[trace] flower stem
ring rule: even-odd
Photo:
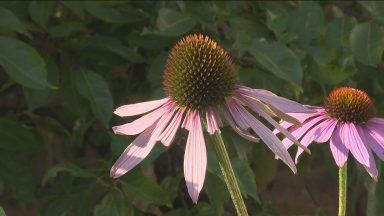
[[[243,199],[232,167],[224,142],[220,133],[216,132],[212,137],[213,145],[220,164],[220,167],[222,172],[228,189],[237,212],[237,215],[242,216],[246,216],[248,215],[246,207]]]
[[[345,216],[346,210],[346,202],[347,184],[347,165],[346,162],[344,166],[339,168],[339,203],[338,216]]]

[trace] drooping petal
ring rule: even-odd
[[[198,197],[201,190],[203,186],[205,177],[207,161],[206,149],[203,134],[199,113],[198,112],[193,116],[192,123],[187,140],[184,158],[184,174],[188,191],[188,192],[194,203],[197,203]]]
[[[299,139],[306,133],[314,126],[319,123],[328,118],[328,116],[324,115],[320,115],[305,122],[300,126],[302,127],[295,127],[295,129],[294,130],[290,130],[291,134],[298,139]],[[284,138],[282,142],[286,148],[287,148],[291,147],[293,143],[290,139],[286,138]]]
[[[378,118],[373,118],[370,120],[365,124],[371,131],[375,132],[376,136],[379,137],[381,137],[384,141],[384,119]]]
[[[249,124],[252,129],[264,142],[272,151],[276,156],[289,166],[294,173],[298,172],[297,171],[296,167],[292,159],[287,150],[282,144],[280,140],[276,137],[276,135],[258,120],[253,116],[243,107],[235,101],[234,105],[236,106],[236,109],[239,114],[237,115],[243,117],[245,121]]]
[[[163,99],[145,102],[138,103],[120,106],[114,111],[114,115],[115,114],[122,117],[139,115],[153,110],[159,107],[169,101],[169,98],[165,98]]]
[[[184,109],[179,109],[179,110],[174,117],[171,122],[168,126],[159,137],[159,139],[164,145],[168,147],[173,141],[175,137],[176,133],[180,126],[182,118],[184,111]]]
[[[314,141],[320,138],[321,138],[321,140],[327,139],[325,140],[328,141],[332,134],[336,125],[337,125],[337,120],[333,119],[328,119],[324,121],[315,126],[306,133],[303,137],[300,142],[306,147],[308,146]],[[295,162],[298,163],[298,158],[303,152],[304,151],[300,148],[299,148],[296,153]]]
[[[313,113],[314,111],[296,102],[276,95],[266,90],[256,89],[252,89],[247,87],[241,86],[239,86],[237,90],[244,94],[248,95],[266,103],[271,106],[272,106],[281,111],[287,113]]]
[[[211,107],[207,109],[206,114],[207,128],[207,132],[211,134],[214,134],[216,131],[220,133],[219,124],[219,120],[217,119],[219,115],[215,109],[216,108]]]
[[[181,128],[186,128],[184,129],[190,130],[192,122],[193,117],[195,112],[191,110],[188,110],[185,117],[183,122],[181,126]]]
[[[221,110],[223,110],[224,116],[227,121],[233,130],[241,136],[246,139],[252,142],[259,142],[259,139],[254,136],[248,132],[249,131],[244,130],[237,125],[236,124],[227,107],[225,107]]]
[[[236,110],[236,105],[238,102],[233,98],[227,98],[227,108],[230,113],[232,117],[232,118],[236,124],[237,125],[242,129],[245,130],[249,129],[250,126],[248,124],[240,114]]]
[[[169,105],[165,105],[156,110],[141,117],[133,122],[118,126],[115,126],[112,128],[115,134],[126,135],[136,135],[142,132],[151,125],[153,124],[159,119],[163,116],[166,111],[172,107]]]
[[[366,129],[360,126],[361,125],[357,125],[355,126],[358,133],[358,134],[367,150],[369,159],[368,164],[369,164],[368,166],[364,165],[365,169],[374,180],[377,181],[378,174],[378,170],[376,166],[376,163],[369,144],[367,139],[366,138],[368,133],[369,132],[363,129]]]
[[[110,173],[110,177],[117,178],[129,171],[133,168],[139,163],[147,156],[154,146],[157,141],[151,137],[156,125],[154,124],[148,128],[135,139],[124,151],[112,167]]]
[[[347,146],[352,154],[358,162],[365,166],[369,167],[370,166],[369,159],[370,161],[370,156],[369,151],[366,147],[363,141],[356,128],[359,126],[352,123],[345,123],[346,126],[342,128],[342,139],[343,143]]]
[[[366,131],[365,134],[367,142],[369,143],[372,149],[379,158],[384,161],[384,138],[375,130],[377,129],[371,126],[367,126],[370,124],[368,123],[362,128]]]
[[[343,167],[348,158],[348,154],[349,152],[348,148],[342,141],[342,135],[343,127],[347,127],[345,126],[347,125],[343,124],[336,128],[336,129],[331,137],[330,142],[330,147],[333,157],[334,158],[336,163],[339,167]]]
[[[302,146],[300,142],[289,132],[285,128],[281,126],[271,117],[267,113],[262,105],[260,105],[261,103],[257,101],[253,101],[251,100],[247,97],[241,97],[241,98],[251,109],[259,114],[276,128],[285,136],[301,148],[302,148],[308,152],[309,153],[311,152],[304,146]]]

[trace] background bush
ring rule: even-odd
[[[384,47],[384,2],[338,2],[334,1],[312,2],[303,1],[277,2],[250,1],[246,2],[229,2],[137,1],[131,2],[103,1],[0,1],[0,204],[8,215],[218,215],[235,215],[234,210],[214,156],[208,142],[209,163],[204,187],[198,205],[193,205],[187,193],[183,176],[182,165],[186,134],[181,132],[169,150],[159,145],[141,165],[118,180],[109,179],[109,170],[113,162],[133,138],[114,136],[110,127],[127,121],[112,116],[113,108],[123,104],[162,98],[164,94],[162,87],[162,70],[170,47],[186,34],[199,32],[209,35],[230,52],[238,67],[239,82],[252,87],[267,89],[289,98],[311,105],[321,104],[324,97],[334,87],[344,85],[354,86],[365,90],[374,98],[377,114],[383,116],[384,75],[382,55]],[[335,215],[337,206],[337,170],[327,145],[312,146],[312,156],[304,156],[299,164],[299,173],[295,176],[261,144],[248,143],[229,130],[223,130],[249,211],[253,215]],[[383,177],[375,184],[364,171],[350,159],[349,174],[349,215],[382,215],[384,211]]]

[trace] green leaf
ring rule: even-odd
[[[353,54],[358,61],[364,64],[374,66],[380,62],[384,48],[384,33],[382,29],[377,25],[373,23],[362,23],[355,26],[352,31],[350,35],[350,44]]]
[[[120,190],[114,189],[112,191],[105,196],[99,204],[95,206],[94,213],[95,216],[118,216],[133,215],[133,208],[129,205],[125,199],[124,195]]]
[[[45,63],[41,56],[37,53],[35,49],[28,45],[18,40],[8,37],[0,36],[0,64],[6,71],[10,76],[13,79],[20,84],[27,87],[34,89],[43,89],[47,87],[51,87],[47,80],[47,75],[45,67]]]
[[[239,186],[241,190],[243,195],[246,197],[249,195],[259,203],[261,203],[258,193],[256,185],[254,173],[253,172],[249,165],[245,162],[236,158],[235,157],[232,161],[233,168],[238,179]]]
[[[40,214],[43,216],[58,216],[65,215],[65,213],[69,212],[72,207],[74,203],[74,200],[70,199],[72,198],[67,196],[63,196],[51,200],[44,204],[41,210]]]
[[[267,19],[266,24],[270,30],[271,29],[275,34],[275,35],[279,37],[287,28],[288,27],[289,19],[286,18],[290,16],[287,9],[284,4],[281,4],[281,2],[268,1],[264,1],[263,3],[262,1],[262,7],[265,11]]]
[[[9,119],[1,118],[0,121],[0,152],[5,150],[11,152],[29,154],[34,154],[42,149],[41,139],[35,131],[19,122]]]
[[[334,48],[343,47],[349,47],[349,37],[350,33],[355,25],[356,25],[356,20],[352,18],[348,17],[343,17],[345,18],[335,19],[328,23],[327,27],[326,28],[325,36],[327,45]]]
[[[108,127],[110,119],[112,115],[113,105],[113,100],[107,84],[103,77],[98,74],[91,71],[80,70],[76,75],[76,87],[80,94],[89,101],[91,109],[96,117],[107,127]]]
[[[30,169],[18,160],[16,156],[0,150],[0,179],[4,180],[6,190],[8,190],[13,197],[20,201],[31,201],[35,200],[35,191],[37,183],[36,179],[34,175]]]
[[[92,172],[91,172],[87,170],[83,169],[76,165],[71,163],[63,163],[55,165],[45,172],[45,173],[42,180],[42,184],[46,184],[46,183],[48,180],[57,176],[59,172],[65,172],[69,173],[69,175],[80,178],[91,178],[95,177]]]
[[[179,35],[184,34],[190,31],[196,25],[196,21],[190,16],[187,14],[178,12],[173,10],[169,8],[160,8],[158,14],[159,12],[158,17],[156,21],[156,25],[159,30],[159,32],[163,35]]]
[[[162,189],[159,185],[149,179],[145,176],[137,169],[128,173],[123,177],[125,183],[124,186],[125,190],[131,195],[148,203],[152,203],[156,205],[166,205],[170,208],[172,206],[170,198],[167,193],[167,192]]]
[[[298,34],[298,38],[300,46],[305,46],[309,44],[313,39],[319,36],[323,26],[324,22],[324,17],[322,8],[316,2],[308,1],[301,1],[299,7],[289,18],[289,22],[288,31],[294,32]]]
[[[290,82],[297,87],[301,89],[301,85],[303,74],[299,59],[297,57],[291,50],[282,44],[278,42],[274,42],[270,44],[259,42],[253,45],[248,51],[254,56],[255,60],[261,64],[265,69],[272,73],[276,76],[282,79],[286,80]]]
[[[29,5],[29,12],[31,17],[34,22],[38,24],[42,27],[45,28],[47,25],[50,19],[50,17],[52,14],[52,10],[55,2],[51,1],[31,1]]]
[[[49,103],[55,92],[52,88],[46,87],[45,89],[41,90],[33,89],[26,87],[23,88],[24,94],[29,110],[33,110],[41,106],[43,106]],[[50,83],[56,86],[59,85],[59,70],[53,60],[49,60],[47,67],[47,72],[48,72],[47,76],[49,83]]]
[[[5,8],[1,7],[0,8],[0,33],[4,33],[17,32],[25,35],[31,38],[31,36],[24,26],[16,16],[9,10]]]
[[[226,184],[218,177],[208,172],[206,176],[205,182],[205,186],[204,187],[209,198],[210,202],[215,209],[216,213],[216,215],[222,215],[224,210],[223,206],[224,204],[230,197]]]
[[[125,23],[129,22],[129,19],[122,14],[119,10],[108,5],[107,6],[107,2],[99,1],[82,1],[85,10],[87,11],[95,17],[103,21],[110,23]]]
[[[48,32],[54,37],[62,38],[67,37],[76,33],[81,32],[85,32],[87,31],[86,27],[83,23],[75,21],[67,21],[69,22],[64,22],[58,25],[56,25],[48,29]]]
[[[336,85],[340,83],[348,78],[353,76],[356,72],[356,69],[349,67],[344,69],[339,67],[335,65],[329,64],[321,65],[316,63],[312,63],[311,67],[308,69],[308,73],[312,75],[315,80],[324,85]]]
[[[61,3],[69,9],[72,13],[81,18],[84,18],[85,14],[83,5],[81,1],[61,1]]]
[[[382,22],[384,22],[384,2],[380,1],[359,1],[360,4],[363,5],[364,8],[379,21]]]
[[[3,207],[0,206],[0,216],[6,216],[6,214],[3,208]]]

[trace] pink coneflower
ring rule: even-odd
[[[124,174],[133,168],[147,156],[158,140],[166,146],[170,146],[179,128],[183,128],[189,131],[184,156],[184,173],[188,191],[192,199],[196,203],[204,182],[207,162],[206,150],[202,122],[206,125],[206,131],[210,134],[220,133],[220,129],[223,125],[222,120],[222,115],[230,126],[241,136],[248,140],[255,142],[259,140],[248,130],[250,129],[261,138],[270,149],[296,173],[296,167],[288,152],[279,139],[264,125],[247,110],[245,106],[258,113],[273,125],[279,128],[283,134],[299,145],[297,140],[272,118],[276,116],[292,122],[298,122],[293,118],[283,113],[290,112],[312,112],[308,109],[297,103],[275,95],[269,91],[249,88],[235,85],[236,75],[235,66],[226,51],[208,37],[200,35],[189,35],[178,42],[170,52],[164,71],[164,89],[168,96],[164,99],[121,106],[115,110],[115,114],[124,117],[145,114],[133,122],[113,127],[114,133],[124,135],[139,135],[125,150],[113,166],[111,170],[111,177],[116,178]]]
[[[317,112],[312,114],[304,113],[306,114],[295,113],[289,114],[303,122],[301,126],[297,126],[285,121],[280,124],[287,129],[298,139],[300,139],[301,144],[307,147],[313,142],[322,143],[329,142],[331,152],[336,163],[339,167],[343,167],[346,162],[350,152],[359,163],[362,164],[373,179],[377,180],[378,172],[372,151],[382,160],[384,160],[384,119],[380,118],[374,117],[374,110],[372,101],[368,95],[364,92],[350,87],[335,88],[324,101],[324,108],[320,107],[313,107]],[[290,140],[284,139],[283,142],[287,149],[293,144]],[[296,163],[303,150],[299,149],[296,155]]]

